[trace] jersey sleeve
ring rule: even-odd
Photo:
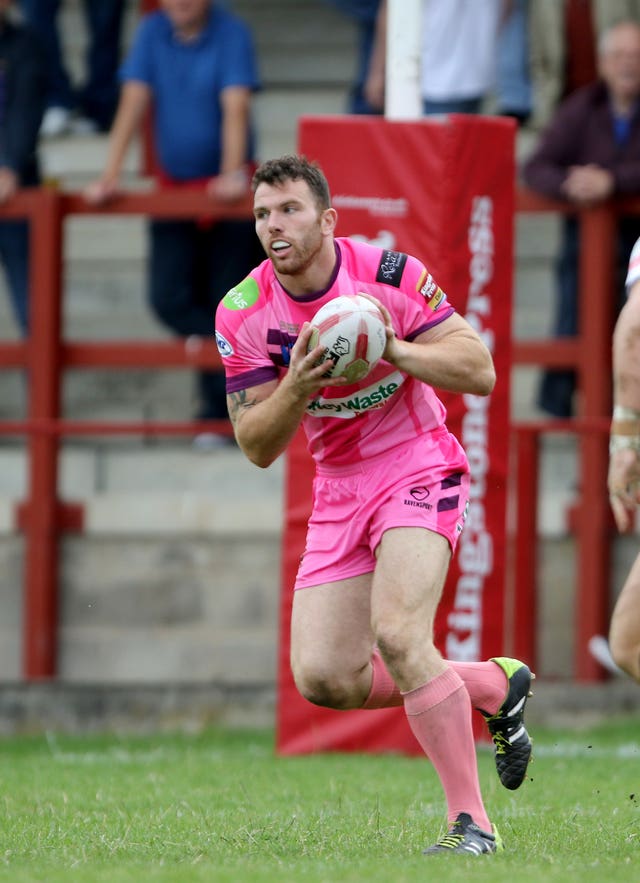
[[[396,286],[403,297],[393,297],[392,312],[401,325],[396,329],[405,340],[411,341],[427,330],[437,325],[453,314],[454,310],[446,295],[422,262],[413,256],[401,253],[383,251],[376,281],[387,281],[387,285]],[[393,273],[388,272],[391,266],[396,267]]]
[[[278,369],[269,355],[266,344],[266,334],[264,328],[264,309],[261,303],[258,282],[250,276],[226,294],[217,308],[215,324],[215,338],[225,371],[226,381],[226,389],[228,394],[278,379]]]
[[[399,337],[411,341],[430,328],[436,326],[455,312],[445,294],[426,267],[418,258],[403,252],[376,247],[364,242],[341,238],[339,242],[341,252],[344,256],[346,271],[361,289],[380,299],[389,309],[394,321],[395,330]]]

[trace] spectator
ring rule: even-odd
[[[535,0],[529,4],[531,71],[533,89],[533,109],[531,124],[538,129],[547,125],[561,100],[577,89],[594,82],[598,75],[596,44],[599,36],[612,26],[622,21],[640,21],[640,0]]]
[[[421,64],[421,91],[425,115],[444,113],[476,113],[480,111],[484,100],[495,84],[498,33],[502,19],[508,10],[510,0],[423,0]],[[381,0],[380,9],[365,91],[369,97],[379,94],[384,80],[386,19],[387,0]]]
[[[57,21],[61,0],[19,0],[26,20],[38,34],[47,54],[49,69],[49,89],[41,133],[45,137],[55,137],[74,131],[81,133],[93,131],[108,131],[114,116],[118,99],[117,71],[120,57],[120,40],[125,0],[82,0],[88,31],[88,44],[86,60],[86,83],[76,92],[72,85],[63,57]]]
[[[484,100],[495,84],[498,33],[506,0],[424,0],[422,54],[422,92],[424,113],[428,115],[442,113],[479,113]]]
[[[497,111],[500,115],[514,118],[519,125],[525,125],[531,114],[533,101],[530,69],[529,0],[511,0],[504,12],[503,24],[498,33],[497,50],[496,93]]]
[[[91,204],[102,204],[117,192],[125,153],[148,108],[152,106],[154,147],[158,158],[158,181],[161,185],[199,187],[213,199],[232,202],[247,195],[254,148],[250,116],[251,93],[258,88],[257,68],[251,33],[245,23],[210,0],[161,0],[160,10],[143,17],[121,71],[122,93],[111,133],[106,167],[101,177],[89,185],[84,195]],[[251,219],[214,222],[161,220],[150,224],[150,304],[159,319],[173,331],[186,337],[212,337],[215,313],[218,299],[253,267],[259,247]],[[204,371],[199,374],[199,419],[227,419],[225,381],[221,372]],[[224,439],[213,436],[198,439],[216,444]]]
[[[600,78],[597,82],[576,91],[562,102],[523,169],[524,179],[531,188],[549,197],[566,200],[579,209],[603,202],[615,194],[640,194],[640,24],[628,21],[613,26],[601,36],[598,48],[598,67]],[[558,291],[555,321],[555,335],[571,336],[577,333],[577,278],[578,221],[569,217],[564,224],[563,241],[556,268]],[[573,415],[573,396],[575,388],[575,372],[568,370],[555,370],[544,373],[539,396],[539,407],[556,417],[567,417]],[[619,261],[622,279],[632,245],[639,232],[637,218],[622,219],[619,228]]]
[[[39,185],[40,180],[37,153],[38,132],[44,108],[46,83],[45,60],[37,38],[27,29],[14,20],[13,0],[0,0],[0,205],[12,197],[20,187]],[[22,334],[27,334],[29,322],[28,307],[29,239],[28,222],[23,220],[2,220],[0,224],[0,256],[6,276],[15,316]]]
[[[370,95],[366,95],[365,91],[374,44],[378,11],[381,4],[379,0],[326,0],[347,15],[354,19],[358,27],[359,39],[358,60],[355,79],[349,96],[348,112],[354,114],[380,114],[384,109],[384,89],[376,89],[375,95],[372,100]]]

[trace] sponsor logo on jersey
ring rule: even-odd
[[[225,307],[231,310],[242,310],[247,309],[255,304],[259,297],[260,292],[256,281],[253,277],[249,276],[229,291],[224,297],[222,302]]]
[[[439,287],[430,273],[425,270],[421,276],[417,286],[417,290],[425,299],[430,309],[435,311],[445,298],[444,292]]]
[[[383,407],[399,388],[404,379],[400,372],[395,372],[376,383],[353,394],[329,399],[321,396],[314,399],[308,404],[306,412],[312,416],[325,417],[351,418],[367,411]]]
[[[376,282],[392,285],[399,288],[407,258],[406,254],[400,252],[384,249],[382,255],[376,276]]]
[[[232,346],[220,332],[216,330],[215,335],[216,344],[221,357],[227,357],[233,355],[234,351]]]

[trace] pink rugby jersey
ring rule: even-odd
[[[345,238],[336,240],[336,266],[328,287],[323,291],[295,298],[288,294],[276,277],[270,260],[266,260],[223,298],[216,312],[216,340],[226,373],[226,387],[229,394],[281,378],[288,368],[290,353],[303,322],[311,320],[316,311],[330,299],[345,294],[368,293],[380,300],[390,311],[398,337],[411,341],[452,314],[454,310],[423,264],[414,257]],[[333,465],[346,466],[377,455],[436,428],[444,422],[445,410],[433,388],[400,371],[382,359],[369,375],[353,385],[327,388],[310,397],[303,423],[311,452],[316,462],[328,461]]]

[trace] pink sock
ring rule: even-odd
[[[492,715],[496,713],[504,701],[508,686],[506,674],[500,666],[491,661],[466,663],[446,660],[447,664],[456,671],[463,681],[471,700],[472,706]],[[399,706],[403,704],[402,694],[393,680],[377,648],[373,652],[371,661],[372,667],[372,682],[369,695],[361,708],[365,709],[373,709]]]
[[[446,660],[463,681],[471,700],[472,706],[486,712],[491,715],[495,714],[504,702],[508,688],[508,679],[503,669],[496,663],[491,661],[466,663]]]
[[[448,821],[452,823],[461,812],[469,813],[481,828],[491,832],[491,826],[483,804],[478,777],[476,753],[471,721],[471,703],[463,682],[457,673],[451,668],[425,684],[404,694],[404,704],[409,724],[417,740],[432,763],[440,779],[446,797]]]
[[[377,648],[375,648],[371,657],[372,673],[372,682],[370,692],[362,707],[364,709],[374,709],[403,706],[403,697],[388,670]]]

